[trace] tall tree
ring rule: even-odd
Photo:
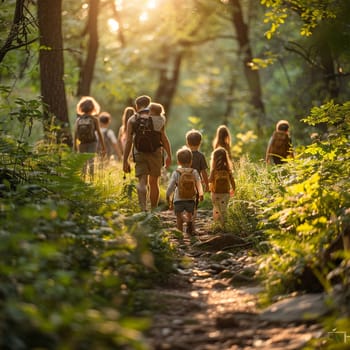
[[[40,40],[40,51],[39,55],[41,91],[43,102],[45,106],[45,112],[47,124],[44,126],[47,130],[51,117],[54,117],[56,122],[60,128],[57,135],[57,141],[72,145],[72,139],[70,131],[64,80],[64,69],[63,46],[61,27],[61,18],[62,0],[38,0],[37,4],[38,8],[38,16]]]
[[[243,69],[248,85],[251,97],[250,100],[257,118],[257,128],[258,134],[262,133],[265,122],[265,109],[262,96],[262,92],[260,78],[258,70],[253,70],[249,67],[253,59],[253,55],[249,35],[249,29],[244,20],[243,12],[240,0],[229,0],[230,11],[231,15],[232,23],[236,31],[237,41],[239,45],[241,57],[243,65]]]
[[[99,43],[98,26],[98,17],[100,2],[100,0],[90,0],[89,4],[89,8],[87,22],[81,37],[88,36],[88,43],[87,48],[86,57],[85,61],[81,60],[80,65],[80,77],[78,85],[77,96],[84,96],[90,95],[91,86],[93,78],[95,66]]]
[[[159,69],[159,81],[157,90],[155,94],[155,100],[163,105],[167,114],[169,115],[173,99],[175,95],[178,83],[180,72],[183,52],[180,48],[177,52],[173,52],[172,55],[168,55],[170,48],[168,46],[163,48],[164,52],[163,51],[162,63]]]

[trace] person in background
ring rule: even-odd
[[[127,124],[130,117],[134,115],[136,112],[136,111],[133,107],[129,106],[124,109],[124,110],[122,118],[122,124],[119,129],[118,134],[118,145],[123,155],[124,153],[127,136],[127,131],[126,133],[127,128]]]
[[[222,147],[217,147],[212,153],[211,158],[211,162],[209,180],[209,187],[211,192],[211,196],[213,207],[213,218],[215,222],[219,222],[223,227],[226,221],[227,211],[228,204],[230,196],[233,196],[236,188],[235,181],[232,172],[232,163],[226,149]]]
[[[106,157],[107,163],[113,156],[113,159],[122,160],[122,152],[119,147],[117,138],[114,132],[110,127],[111,122],[112,118],[109,112],[101,112],[99,115],[99,120],[101,132],[103,136],[106,150]],[[100,142],[98,142],[98,152],[99,154],[102,148]]]
[[[225,148],[231,160],[231,135],[229,130],[227,126],[225,125],[221,125],[217,128],[215,136],[212,143],[213,149],[214,150],[219,147],[221,147]]]
[[[183,232],[183,225],[186,221],[187,229],[187,233],[191,234],[193,233],[194,219],[194,214],[197,195],[201,202],[203,199],[203,189],[201,179],[197,170],[192,168],[192,152],[188,147],[184,146],[176,152],[178,167],[172,174],[166,192],[166,199],[171,210],[173,207],[176,217],[177,229]],[[193,177],[193,181],[192,190],[189,191],[190,196],[185,196],[181,191],[180,177],[183,172],[186,172]]]
[[[288,120],[279,120],[276,124],[275,130],[272,135],[269,141],[267,146],[265,159],[267,164],[272,164],[277,165],[285,163],[287,160],[287,158],[294,158],[294,156],[291,137],[290,138],[289,130],[290,128]]]
[[[161,104],[151,103],[151,97],[143,95],[135,99],[136,114],[129,118],[127,125],[127,137],[123,159],[123,171],[128,174],[131,170],[129,159],[131,149],[133,149],[133,153],[135,165],[135,174],[138,179],[137,191],[140,207],[142,211],[147,211],[147,205],[148,191],[150,201],[151,209],[155,209],[158,205],[159,199],[159,178],[161,174],[161,169],[163,165],[163,153],[162,148],[166,151],[167,155],[164,166],[168,167],[171,163],[171,148],[170,143],[165,131],[165,122],[164,109]],[[143,125],[151,123],[153,128],[147,131],[141,141],[139,138],[141,123]],[[151,146],[151,150],[144,150],[143,146]]]
[[[104,157],[106,149],[102,133],[100,127],[98,117],[97,117],[100,111],[100,106],[94,98],[90,96],[85,96],[81,98],[76,107],[77,118],[74,126],[73,151],[81,153],[97,153],[97,143],[98,139],[101,145],[101,150],[100,154]],[[94,158],[92,158],[84,165],[83,172],[85,179],[88,174],[92,181],[94,174]]]

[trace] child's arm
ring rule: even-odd
[[[168,204],[170,210],[171,208],[172,210],[172,200],[173,194],[175,190],[176,186],[176,171],[174,171],[171,176],[166,192],[166,200]]]
[[[202,183],[201,178],[197,170],[194,170],[194,174],[196,179],[196,185],[197,191],[199,198],[200,201],[203,201],[203,197],[204,195]]]
[[[205,169],[201,170],[201,174],[200,174],[204,184],[204,191],[207,192],[209,191],[209,187],[208,176],[207,171],[208,170]]]
[[[212,170],[211,169],[210,174],[208,180],[208,190],[210,191],[212,190],[212,186],[211,185],[214,179],[214,171]]]

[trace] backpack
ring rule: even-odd
[[[96,139],[95,130],[95,123],[94,118],[88,115],[84,115],[82,116],[78,116],[77,123],[77,130],[76,128],[77,137],[81,143],[86,144],[84,143],[89,143],[94,142],[98,139]]]
[[[152,117],[141,117],[140,115],[136,115],[133,127],[134,133],[134,145],[137,151],[147,153],[151,153],[156,151],[161,145],[161,133],[154,130]]]
[[[228,170],[216,170],[214,173],[212,192],[217,193],[229,193],[230,191],[230,174]]]
[[[177,185],[179,197],[182,199],[186,199],[190,200],[194,198],[197,193],[196,183],[196,179],[192,168],[190,171],[183,169],[177,169],[176,171],[180,174]]]
[[[105,147],[106,149],[106,153],[107,159],[111,159],[109,158],[114,154],[114,150],[113,145],[111,140],[108,136],[108,130],[110,129],[107,129],[102,132],[102,133],[104,140]],[[97,153],[100,153],[101,151],[101,144],[102,143],[98,142]]]
[[[290,150],[291,144],[290,138],[288,134],[284,132],[278,131],[274,131],[273,135],[272,136],[271,143],[269,149],[269,155],[273,155],[278,156],[282,158],[286,158],[287,157]]]

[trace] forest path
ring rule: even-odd
[[[239,349],[281,349],[285,350],[302,349],[309,340],[320,337],[321,327],[317,324],[301,322],[285,322],[281,320],[274,322],[264,320],[258,307],[258,293],[262,288],[253,278],[256,268],[256,254],[240,240],[232,239],[232,235],[215,234],[209,232],[211,220],[211,211],[199,210],[196,227],[196,233],[193,237],[185,234],[183,238],[174,238],[174,242],[179,248],[183,255],[183,262],[179,264],[178,274],[171,276],[166,286],[149,291],[155,307],[152,326],[147,335],[151,349],[158,350],[216,350]],[[158,213],[164,227],[175,227],[175,216],[169,211]],[[231,250],[223,249],[229,245]],[[221,244],[225,245],[220,249]]]

